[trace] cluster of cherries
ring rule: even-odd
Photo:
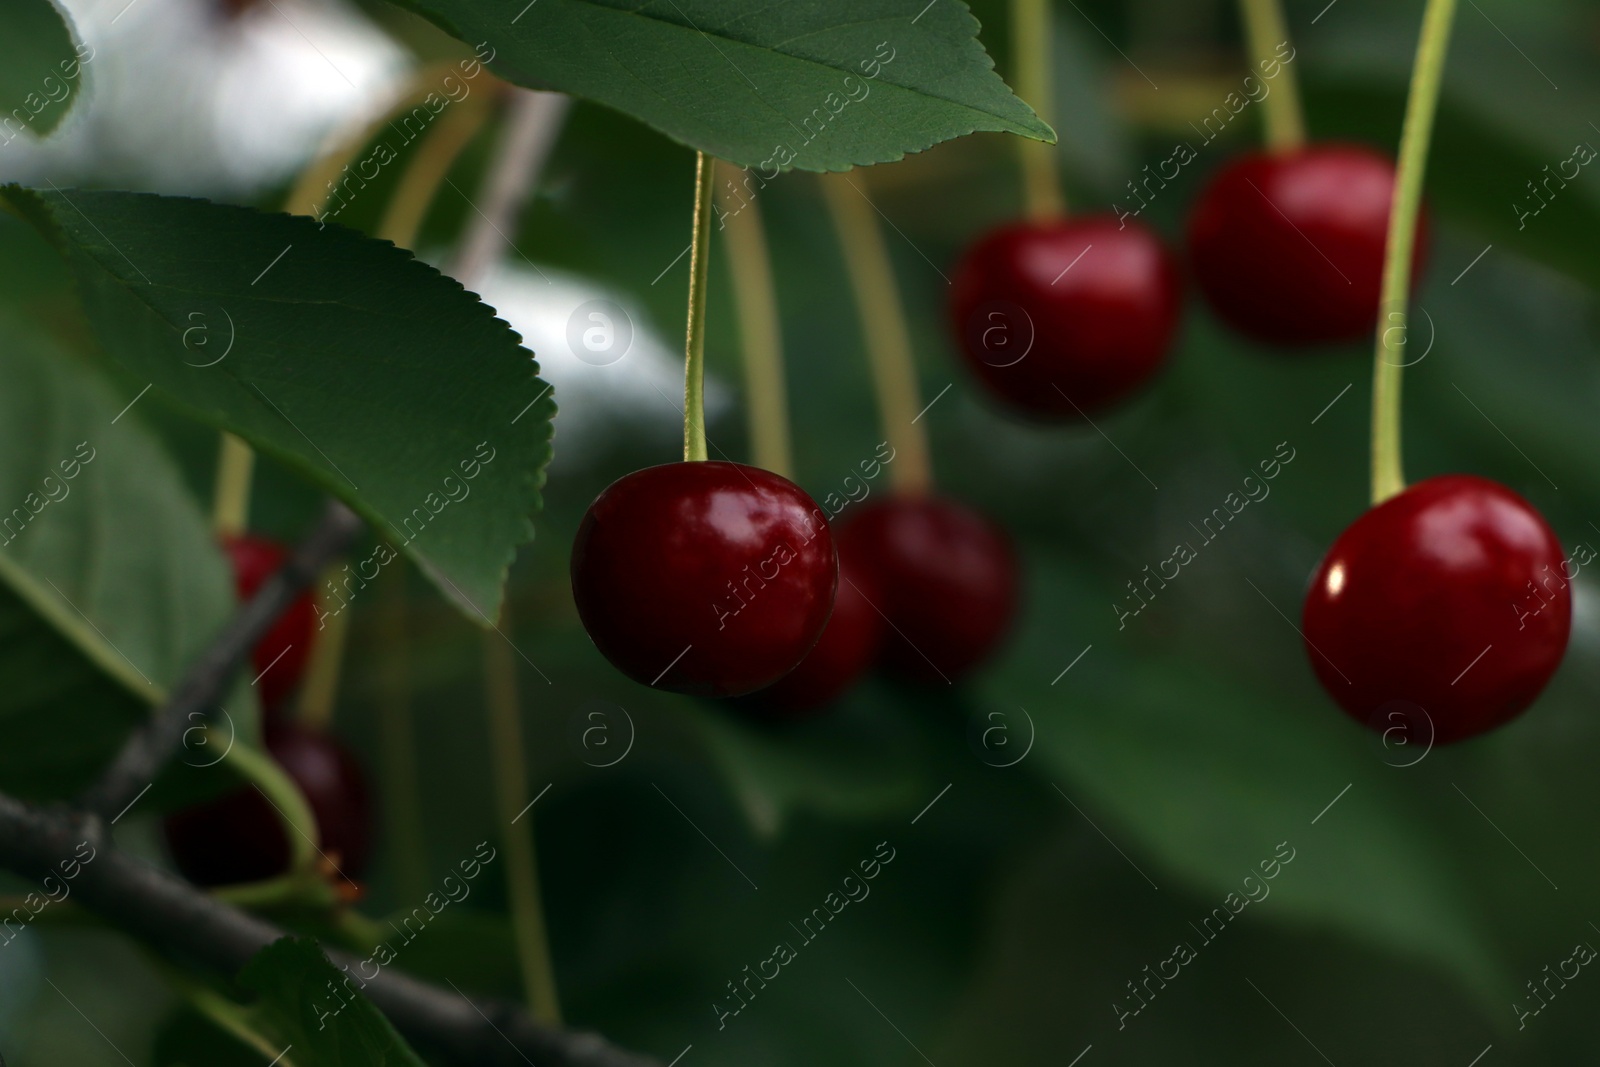
[[[252,651],[263,715],[263,740],[267,752],[302,791],[316,819],[323,853],[338,875],[357,879],[365,870],[370,852],[373,819],[364,777],[354,755],[331,736],[292,722],[289,710],[307,667],[315,636],[315,608],[309,591],[298,596]],[[284,874],[290,867],[291,845],[280,814],[260,790],[250,785],[203,804],[169,815],[163,828],[173,860],[181,872],[196,885],[217,886],[254,882]],[[244,602],[285,563],[289,552],[280,542],[247,533],[222,539],[233,568],[237,596]]]
[[[835,537],[818,506],[801,488],[769,471],[733,463],[688,461],[634,472],[608,488],[591,506],[577,535],[570,568],[577,609],[596,646],[623,672],[645,684],[703,696],[750,698],[759,707],[793,712],[826,705],[875,662],[913,680],[953,682],[992,652],[1016,612],[1018,569],[1005,535],[990,522],[948,499],[904,495],[863,505]],[[1481,733],[1521,713],[1539,693],[1562,659],[1570,631],[1571,597],[1561,545],[1537,510],[1510,489],[1474,476],[1442,476],[1416,484],[1370,510],[1343,533],[1322,562],[1305,601],[1302,631],[1315,674],[1337,703],[1357,720],[1408,742],[1446,743]],[[1155,233],[1135,219],[1098,216],[1008,225],[981,238],[962,258],[952,282],[952,320],[966,364],[999,402],[1032,418],[1084,420],[1124,399],[1152,376],[1166,358],[1181,313],[1181,269]],[[1357,340],[1374,330],[1395,175],[1391,161],[1364,147],[1323,143],[1285,152],[1244,154],[1211,178],[1188,222],[1189,270],[1209,305],[1229,325],[1263,344],[1299,348]]]
[[[860,504],[836,536],[821,507],[799,486],[767,470],[731,462],[701,461],[666,464],[631,473],[607,488],[591,505],[577,533],[571,560],[572,588],[581,620],[600,651],[625,674],[647,685],[708,697],[735,697],[758,714],[792,715],[829,704],[876,663],[912,682],[952,683],[990,655],[1011,624],[1018,596],[1017,564],[1008,539],[994,524],[959,503],[929,495],[904,494]]]
[[[1347,713],[1400,743],[1454,741],[1486,731],[1515,717],[1534,700],[1559,665],[1568,641],[1571,617],[1570,574],[1557,537],[1530,503],[1505,487],[1475,476],[1441,476],[1415,484],[1365,513],[1339,537],[1317,571],[1305,603],[1302,626],[1308,657],[1321,684]],[[1164,361],[1180,312],[1180,268],[1155,233],[1134,218],[1105,216],[1009,226],[989,234],[968,251],[953,278],[953,319],[968,366],[1000,401],[1035,418],[1086,418],[1124,398],[1149,379]],[[1195,203],[1186,226],[1190,273],[1209,305],[1231,327],[1263,344],[1298,349],[1370,337],[1375,325],[1395,172],[1390,160],[1361,146],[1322,143],[1283,153],[1248,153],[1220,169]],[[1426,222],[1418,220],[1417,248],[1426,246]]]

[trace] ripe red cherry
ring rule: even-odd
[[[793,718],[832,703],[867,672],[878,657],[887,627],[875,604],[879,598],[872,572],[854,563],[848,551],[841,551],[838,587],[832,612],[819,640],[798,666],[772,685],[746,698],[748,706],[759,714]]]
[[[286,873],[290,862],[290,843],[272,804],[253,785],[168,817],[163,828],[173,860],[185,877],[200,886],[228,885],[262,880]],[[269,723],[262,734],[266,749],[303,791],[319,826],[322,852],[350,880],[364,873],[370,856],[372,818],[364,776],[353,755],[331,737],[290,723]]]
[[[572,589],[581,621],[598,648],[618,669],[642,684],[703,696],[739,696],[769,685],[794,668],[817,641],[830,614],[838,571],[832,534],[820,508],[801,488],[774,473],[741,464],[698,460],[636,470],[610,486],[591,504],[576,534],[571,561]]]
[[[260,675],[257,686],[264,709],[271,713],[280,709],[298,686],[304,674],[314,639],[316,619],[312,596],[307,592],[297,597],[277,620],[252,651],[253,676]],[[270,576],[280,568],[290,555],[287,547],[271,539],[251,534],[223,537],[222,543],[233,565],[237,597],[242,601],[248,600]]]
[[[1365,513],[1340,535],[1318,570],[1305,603],[1302,625],[1308,654],[1319,681],[1349,715],[1379,730],[1404,729],[1408,742],[1451,742],[1481,733],[1513,719],[1534,700],[1558,666],[1568,643],[1571,619],[1569,576],[1559,541],[1539,513],[1516,493],[1494,482],[1465,474],[1424,480]]]
[[[892,671],[915,682],[954,682],[987,658],[1010,627],[1018,603],[1018,577],[1015,557],[1006,534],[984,517],[953,501],[923,496],[903,496],[867,503],[845,526],[840,536],[844,553],[873,576],[879,593],[876,603],[888,622],[881,662]]]
[[[1323,143],[1280,155],[1253,151],[1234,160],[1215,174],[1194,205],[1188,223],[1188,245],[1195,281],[1214,311],[1235,329],[1259,341],[1284,345],[1307,345],[1355,340],[1372,334],[1377,318],[1382,268],[1395,172],[1392,160],[1363,146]],[[1414,287],[1425,260],[1427,225],[1419,214],[1412,278]]]
[[[960,348],[968,367],[997,398],[1027,414],[1047,418],[1079,419],[1116,403],[1151,377],[1166,357],[1180,311],[1180,282],[1174,260],[1153,232],[1137,222],[1121,223],[1109,216],[1090,216],[1059,221],[1018,223],[993,231],[970,248],[957,265],[952,280],[950,312]]]

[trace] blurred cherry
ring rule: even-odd
[[[291,848],[279,813],[257,788],[249,786],[202,805],[185,809],[168,817],[163,828],[174,863],[189,881],[207,887],[258,881],[281,875],[289,869]],[[350,880],[363,875],[370,856],[373,820],[364,776],[354,756],[331,737],[291,723],[268,723],[263,738],[267,752],[299,786],[310,805],[320,830],[322,853]]]
[[[865,675],[879,655],[886,627],[874,603],[878,598],[872,572],[852,563],[850,554],[841,548],[839,580],[832,613],[819,640],[799,665],[774,684],[747,697],[742,703],[758,714],[794,719],[828,706]]]
[[[987,234],[968,250],[953,271],[950,307],[953,325],[966,365],[993,394],[1011,407],[1034,417],[1075,419],[1094,414],[1118,402],[1151,378],[1167,357],[1180,312],[1180,280],[1173,259],[1154,232],[1139,223],[1104,215],[1056,221],[1015,223]]]
[[[312,594],[308,590],[296,597],[254,648],[252,677],[259,676],[256,686],[265,711],[271,716],[282,711],[303,678],[312,648],[316,626],[316,614]],[[237,597],[245,602],[280,568],[290,555],[288,547],[274,540],[247,533],[223,537],[222,543],[232,563]]]
[[[840,535],[843,554],[869,575],[879,595],[876,604],[888,621],[881,660],[890,670],[916,682],[953,683],[983,662],[995,649],[1012,624],[1019,598],[1017,563],[1008,538],[994,523],[956,502],[935,497],[906,495],[868,502],[846,523]]]
[[[1188,247],[1197,286],[1219,317],[1245,335],[1270,344],[1297,346],[1349,341],[1372,335],[1375,328],[1395,171],[1391,159],[1362,146],[1327,142],[1280,154],[1253,151],[1228,163],[1210,181],[1193,206],[1188,223]],[[1427,223],[1419,214],[1412,276],[1413,288],[1426,259]]]

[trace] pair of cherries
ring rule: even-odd
[[[1009,541],[992,523],[957,503],[929,496],[898,496],[862,504],[836,537],[821,508],[799,486],[767,470],[731,462],[702,461],[669,464],[632,472],[609,487],[592,504],[579,527],[571,559],[572,590],[581,621],[601,652],[620,670],[642,684],[707,697],[746,697],[763,710],[789,714],[825,705],[876,663],[916,681],[953,682],[985,659],[1002,638],[1016,611],[1017,569]]]
[[[1081,419],[1114,405],[1149,380],[1166,360],[1182,304],[1179,266],[1155,232],[1131,216],[1092,215],[1074,219],[1013,224],[989,233],[968,250],[954,271],[950,309],[962,352],[971,371],[1001,402],[1033,417]],[[1296,346],[1354,340],[1371,331],[1376,315],[1394,174],[1390,161],[1364,147],[1323,144],[1287,154],[1250,153],[1224,167],[1203,191],[1189,218],[1188,241],[1193,276],[1213,309],[1234,328],[1262,342]]]
[[[1305,603],[1301,630],[1318,681],[1345,711],[1395,743],[1444,743],[1473,736],[1510,720],[1530,705],[1557,668],[1568,643],[1571,615],[1570,575],[1558,540],[1538,512],[1515,492],[1480,477],[1444,476],[1421,482],[1367,512],[1339,537],[1318,569]],[[1053,223],[1012,225],[985,236],[964,256],[953,278],[951,312],[964,359],[981,382],[1004,403],[1036,418],[1086,418],[1126,397],[1154,374],[1166,357],[1180,309],[1179,270],[1155,234],[1135,220],[1102,216]],[[1323,144],[1284,154],[1251,153],[1223,168],[1202,193],[1188,220],[1188,245],[1193,277],[1213,310],[1232,327],[1260,342],[1295,347],[1359,339],[1375,328],[1394,177],[1390,161],[1362,147]],[[1417,248],[1425,245],[1425,224],[1418,222]]]
[[[291,722],[287,708],[303,678],[315,636],[315,608],[309,592],[296,598],[251,652],[263,714],[263,742],[268,753],[300,788],[316,817],[323,851],[339,873],[353,879],[364,872],[370,853],[373,820],[364,776],[354,756],[331,736]],[[292,850],[279,813],[259,790],[248,786],[207,803],[176,812],[165,821],[165,835],[175,865],[191,881],[204,887],[264,880],[287,872]],[[248,600],[289,557],[285,545],[253,534],[225,537],[222,543],[233,568],[236,592],[241,601]]]

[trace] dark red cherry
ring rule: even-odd
[[[955,681],[986,659],[1009,629],[1018,604],[1017,562],[1007,536],[986,518],[953,501],[924,496],[900,496],[865,503],[840,533],[843,553],[872,576],[878,592],[876,605],[888,622],[882,656],[884,666],[910,680],[940,683]]]
[[[1142,224],[1103,215],[1058,221],[1018,223],[988,233],[966,252],[953,273],[950,307],[952,322],[966,365],[999,400],[1032,416],[1073,419],[1089,415],[1117,402],[1148,380],[1165,360],[1180,311],[1180,282],[1174,261],[1157,236]]]
[[[286,873],[290,860],[290,845],[277,810],[253,785],[168,817],[163,828],[175,865],[191,881],[200,886],[228,885],[262,880]],[[322,852],[345,877],[356,880],[365,870],[370,856],[372,817],[364,776],[353,755],[331,737],[290,723],[269,723],[262,734],[267,751],[304,792],[319,826]]]
[[[831,616],[816,644],[799,665],[771,686],[747,697],[746,702],[756,713],[791,718],[829,705],[868,672],[879,655],[886,628],[883,617],[874,605],[879,598],[872,572],[852,562],[849,552],[841,550],[838,588]]]
[[[316,625],[315,606],[308,591],[295,599],[256,646],[252,655],[253,669],[251,677],[259,676],[257,687],[264,708],[270,713],[280,710],[298,686],[304,674],[313,644]],[[237,595],[241,601],[248,600],[268,578],[280,568],[290,555],[287,547],[271,539],[247,533],[222,538],[222,543],[232,562]]]
[[[1424,480],[1365,513],[1340,535],[1317,572],[1305,602],[1302,625],[1309,658],[1321,684],[1349,715],[1381,731],[1403,730],[1407,744],[1431,739],[1443,743],[1476,735],[1509,721],[1529,706],[1558,667],[1567,645],[1571,621],[1570,572],[1555,534],[1531,504],[1504,486],[1475,476],[1449,475]]]
[[[817,641],[830,614],[838,571],[833,537],[822,511],[802,489],[774,473],[741,464],[700,460],[638,470],[612,484],[591,504],[576,534],[571,561],[572,589],[581,621],[598,648],[618,669],[642,684],[703,696],[734,697],[768,686],[794,668]]]
[[[1354,340],[1374,334],[1395,171],[1392,160],[1363,146],[1321,143],[1283,154],[1252,152],[1233,160],[1213,176],[1190,211],[1188,245],[1195,281],[1213,310],[1233,328],[1259,341],[1283,345],[1308,345]],[[1427,222],[1419,215],[1412,275],[1413,287],[1424,265],[1427,237]]]

